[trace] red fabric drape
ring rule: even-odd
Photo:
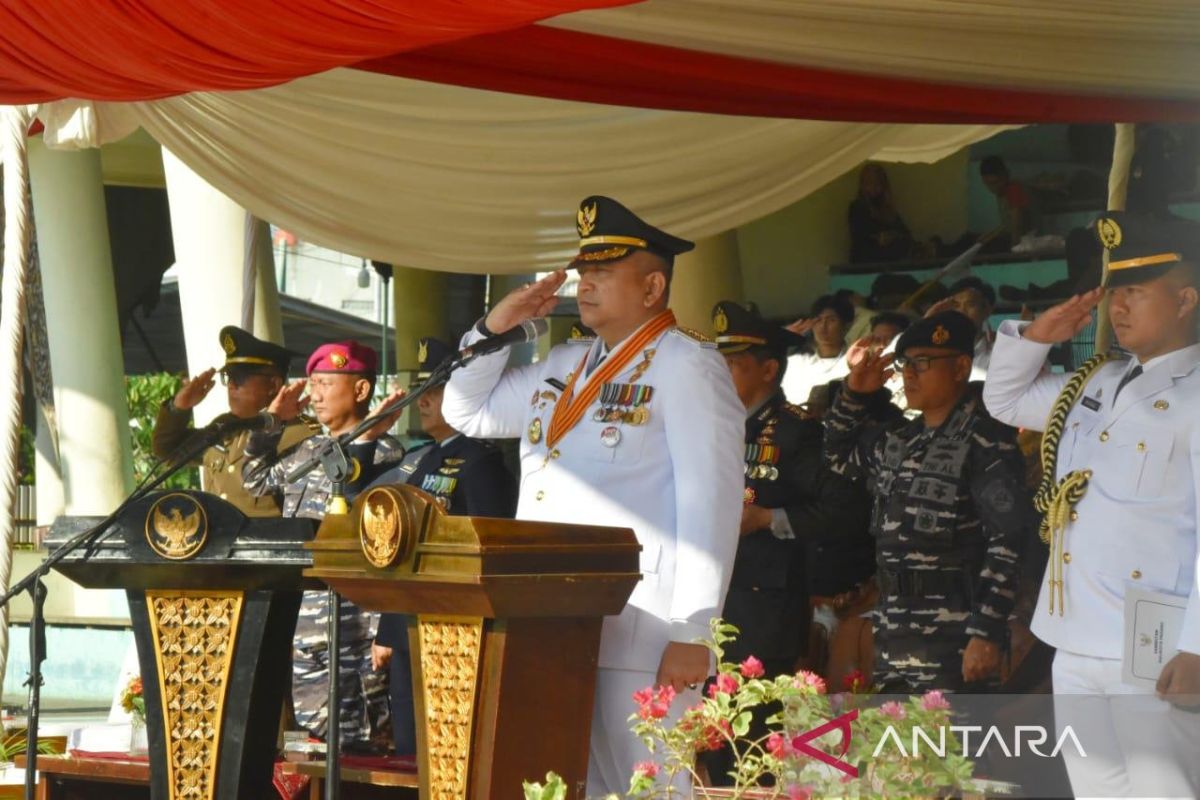
[[[862,75],[739,58],[623,40],[536,25],[365,61],[357,67],[377,72],[463,86],[539,96],[639,107],[766,117],[905,123],[1018,123],[1144,121],[1200,121],[1200,102],[1193,100],[1092,96],[1011,90]]]
[[[69,97],[103,100],[146,100],[199,90],[232,90],[264,87],[365,59],[484,33],[518,27],[559,14],[584,9],[625,5],[635,0],[309,0],[58,0],[49,2],[0,0],[0,104],[36,103]]]

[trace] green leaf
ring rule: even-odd
[[[744,736],[748,733],[752,716],[751,712],[747,711],[740,714],[733,720],[732,725],[734,734],[740,737]]]

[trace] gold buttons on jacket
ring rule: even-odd
[[[1074,510],[1070,512],[1070,520],[1073,522],[1078,520],[1079,516],[1078,512]]]
[[[1165,400],[1160,399],[1155,402],[1153,407],[1158,410],[1165,410],[1169,408],[1169,402]]]
[[[1071,560],[1071,554],[1068,552],[1064,552],[1062,558],[1063,562],[1069,564]]]
[[[1131,579],[1137,580],[1141,578],[1142,574],[1140,570],[1134,569],[1131,573]]]
[[[536,493],[535,498],[538,502],[544,499],[545,494],[544,490],[540,490]]]
[[[552,459],[558,459],[561,455],[559,450],[556,448],[550,451],[549,456]]]
[[[1138,443],[1136,449],[1140,452],[1144,452],[1146,449],[1146,445],[1144,441]]]
[[[1108,431],[1102,431],[1099,436],[1099,440],[1102,442],[1107,442],[1109,438],[1109,434]]]

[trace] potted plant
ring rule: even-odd
[[[651,758],[635,767],[626,797],[640,799],[682,797],[672,785],[680,775],[690,774],[697,798],[723,798],[803,800],[814,797],[915,797],[960,794],[971,786],[973,763],[952,751],[944,757],[876,748],[887,730],[896,737],[910,737],[913,728],[949,729],[951,704],[940,692],[882,703],[873,703],[869,683],[859,672],[849,675],[840,693],[830,694],[819,675],[804,671],[768,679],[759,660],[751,656],[739,665],[723,662],[724,646],[737,635],[734,627],[714,619],[707,645],[717,658],[717,673],[701,701],[683,711],[674,724],[666,724],[677,698],[671,687],[650,687],[634,694],[635,712],[630,718],[631,728],[646,744]],[[696,753],[727,747],[733,750],[732,787],[705,788],[695,772]],[[543,783],[525,783],[525,800],[565,800],[568,787],[552,772]],[[751,724],[756,717],[765,718],[766,733]]]
[[[0,775],[5,772],[14,765],[14,761],[17,756],[27,752],[27,732],[24,728],[6,731],[0,739]],[[40,754],[50,755],[59,752],[54,745],[53,742],[39,739],[36,750]]]

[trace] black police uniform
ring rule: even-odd
[[[450,514],[472,516],[512,518],[516,507],[516,481],[505,466],[502,451],[491,443],[457,434],[439,443],[435,442],[409,452],[401,462],[376,478],[371,485],[408,484],[428,492]],[[382,614],[375,640],[379,645],[393,648],[390,671],[391,715],[395,748],[398,755],[416,752],[416,740],[409,645],[407,632],[408,614]],[[438,365],[453,350],[441,340],[427,338],[421,340],[420,350],[421,360],[418,378],[427,377],[429,369]]]
[[[725,660],[741,661],[751,654],[763,661],[769,675],[791,672],[798,657],[805,652],[808,638],[809,607],[805,557],[810,541],[825,541],[833,534],[846,510],[864,508],[864,492],[852,482],[824,469],[821,452],[823,431],[819,421],[804,418],[799,408],[787,402],[780,388],[759,407],[748,411],[745,430],[745,476],[744,503],[774,510],[772,526],[741,536],[722,617],[741,631],[737,640],[726,647]],[[757,312],[727,300],[714,306],[713,323],[719,351],[726,355],[753,351],[776,359],[783,367],[787,351],[800,337],[763,319]],[[826,570],[833,565],[813,565]]]
[[[876,538],[880,593],[876,613],[876,684],[888,692],[962,689],[962,651],[973,636],[1005,646],[1018,575],[1018,557],[1032,510],[1023,478],[1024,466],[1014,431],[988,416],[975,390],[969,386],[950,416],[937,428],[927,428],[922,418],[881,425],[869,423],[866,397],[846,389],[839,393],[826,419],[826,463],[831,470],[863,480],[874,496],[872,530]],[[965,316],[950,310],[910,326],[897,343],[898,355],[913,347],[934,347],[969,355],[973,352],[974,326]]]

